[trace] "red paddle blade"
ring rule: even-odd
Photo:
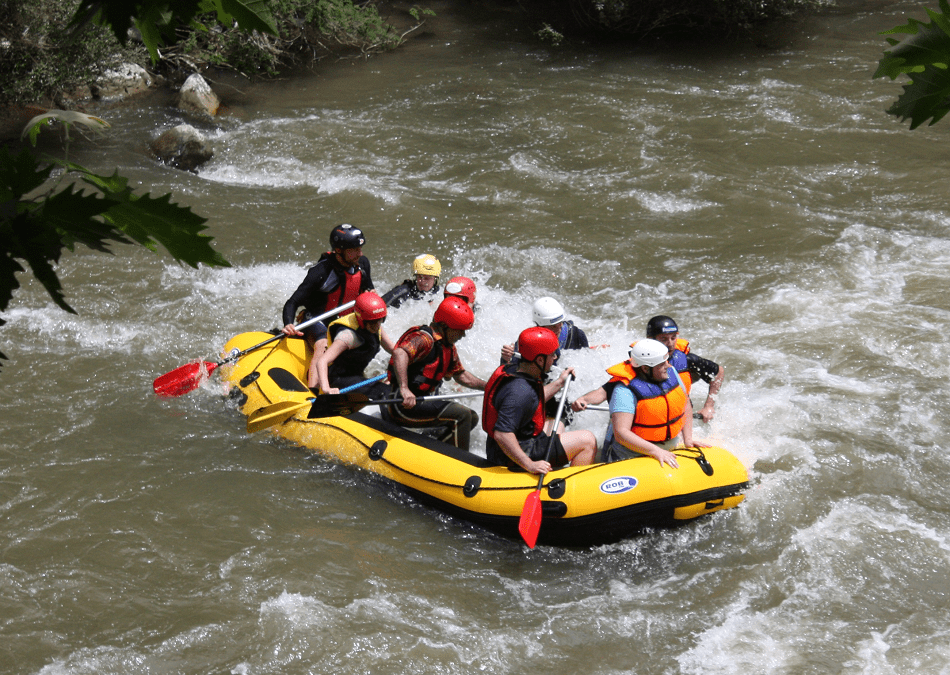
[[[537,540],[542,519],[542,507],[540,499],[540,490],[534,490],[527,496],[519,522],[519,532],[529,548],[534,548]]]
[[[153,389],[158,396],[167,397],[177,397],[194,390],[217,368],[219,364],[205,361],[199,361],[186,364],[155,379],[153,383]]]

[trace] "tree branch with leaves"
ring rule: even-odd
[[[939,12],[928,9],[927,13],[932,21],[925,23],[912,18],[907,23],[882,32],[881,35],[905,35],[903,39],[887,37],[887,41],[893,48],[885,51],[873,78],[886,76],[894,80],[903,75],[910,77],[910,83],[903,85],[904,92],[886,112],[896,116],[902,121],[911,120],[910,129],[914,129],[930,119],[929,125],[933,125],[950,112],[950,37],[950,5],[947,0],[939,0]]]

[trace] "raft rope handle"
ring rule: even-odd
[[[441,481],[415,473],[392,462],[383,455],[374,461],[381,461],[398,471],[423,481],[447,487],[459,489],[464,491],[466,485],[459,485],[452,483]],[[479,490],[498,491],[532,491],[536,489],[535,485],[529,486],[517,487],[479,487]],[[373,448],[350,432],[338,427],[332,427],[335,429],[346,434],[352,439],[362,445],[369,451]],[[598,465],[593,465],[569,476],[573,477],[597,467]],[[324,426],[333,426],[313,420],[306,420],[307,423],[317,424]],[[566,481],[568,477],[558,477],[553,480]],[[550,482],[544,486],[548,487]],[[301,422],[305,420],[297,420]]]
[[[388,460],[383,455],[374,461],[381,461],[396,470],[423,481],[442,486],[459,489],[464,491],[466,486],[437,480],[408,470]],[[674,454],[678,451],[697,455],[689,458],[694,459],[702,465],[704,461],[708,464],[704,454],[700,448],[674,448]],[[512,487],[490,487],[480,486],[478,490],[495,491],[512,491],[519,490],[535,491],[536,486]],[[548,487],[555,481],[559,480],[565,482],[569,479],[599,467],[602,463],[589,466],[566,477],[555,478],[541,487]],[[346,434],[369,450],[373,449],[363,441],[351,433],[338,427],[333,428]],[[333,426],[315,421],[311,422],[307,422],[327,426]]]

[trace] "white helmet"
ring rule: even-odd
[[[560,303],[553,298],[549,297],[543,297],[535,301],[532,310],[533,321],[536,325],[541,327],[550,326],[564,321],[564,310]]]
[[[643,339],[633,343],[629,352],[630,359],[638,366],[643,366],[654,367],[668,360],[669,352],[668,348],[659,341],[651,339]]]

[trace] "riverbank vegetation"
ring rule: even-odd
[[[101,72],[125,61],[145,65],[174,81],[209,67],[229,68],[250,76],[269,76],[331,56],[364,55],[397,47],[433,13],[421,0],[419,5],[389,0],[175,0],[120,0],[0,0],[0,104],[51,103],[59,107],[82,96],[82,89]],[[480,0],[490,18],[503,10],[518,9],[539,38],[556,46],[566,36],[590,39],[607,36],[634,39],[658,35],[736,35],[813,10],[834,0]]]
[[[45,101],[56,104],[80,97],[77,92],[105,70],[124,62],[142,64],[173,80],[210,67],[229,68],[247,75],[273,76],[285,69],[334,55],[365,54],[395,48],[432,13],[414,6],[400,13],[400,29],[380,13],[376,3],[345,0],[258,0],[252,2],[193,0],[194,13],[170,15],[162,11],[165,1],[136,3],[89,0],[0,0],[0,103],[11,106]],[[221,7],[241,9],[239,17],[222,13]],[[123,5],[124,16],[112,6]],[[177,2],[176,10],[190,2]],[[137,4],[141,16],[133,16]]]

